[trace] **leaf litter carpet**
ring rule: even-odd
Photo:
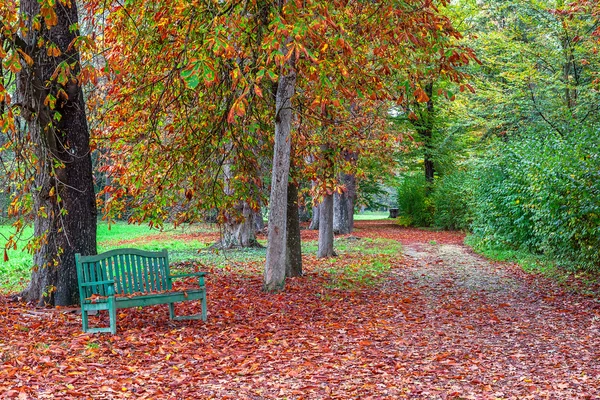
[[[389,222],[359,222],[354,237],[382,237],[402,241],[406,254],[339,256],[333,263],[305,255],[305,277],[288,280],[284,294],[267,295],[261,292],[261,263],[248,263],[243,272],[213,269],[208,280],[209,316],[207,324],[199,321],[170,322],[166,306],[119,310],[117,336],[82,334],[79,314],[68,309],[38,309],[1,298],[0,333],[0,399],[36,399],[66,398],[99,399],[403,399],[600,399],[600,304],[597,298],[573,294],[541,276],[523,273],[516,265],[487,262],[462,245],[462,234],[398,228]],[[394,266],[377,285],[355,285],[347,290],[334,286],[328,267],[379,261],[391,262]],[[197,312],[197,305],[189,301],[179,306],[181,312]],[[99,315],[95,322],[106,323],[106,317]],[[315,233],[304,231],[305,240]]]

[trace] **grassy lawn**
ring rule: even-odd
[[[174,229],[173,227],[167,226],[162,231],[151,229],[146,225],[131,225],[124,222],[119,222],[109,225],[101,221],[98,226],[98,253],[117,247],[133,247],[150,251],[168,249],[172,261],[182,261],[195,259],[199,257],[199,251],[207,248],[211,243],[190,239],[184,235],[217,232],[213,226],[201,225]],[[6,251],[10,261],[0,263],[0,292],[17,291],[23,288],[29,278],[32,261],[32,256],[25,248],[27,242],[33,234],[33,228],[27,228],[23,233],[16,249]],[[0,225],[0,240],[7,238],[13,230],[10,225]]]
[[[377,220],[386,219],[390,216],[388,211],[366,211],[364,212],[360,213],[355,213],[354,215],[354,219],[359,221],[362,220]]]
[[[218,237],[218,231],[215,226],[206,224],[175,229],[171,227],[167,227],[161,231],[152,229],[145,225],[130,225],[126,223],[114,223],[109,227],[105,222],[98,225],[98,252],[102,252],[115,248],[133,247],[150,251],[168,249],[170,261],[175,263],[189,261],[193,261],[202,265],[230,270],[243,274],[255,274],[262,269],[266,256],[266,248],[223,250],[216,251],[210,247]],[[388,257],[401,252],[400,244],[393,240],[364,238],[359,240],[339,237],[335,242],[335,249],[340,256],[327,261],[323,260],[316,263],[318,269],[322,269],[331,274],[337,268],[336,279],[356,278],[360,281],[369,282],[371,276],[378,275],[389,268],[389,263],[373,263],[366,266],[357,259],[379,255]],[[23,239],[16,250],[12,249],[8,252],[9,261],[0,264],[0,292],[14,292],[23,288],[29,279],[33,255],[22,249],[33,232],[30,228],[22,237]],[[303,245],[303,254],[310,256],[316,254],[318,245],[316,241],[305,241]],[[385,213],[369,213],[366,217],[372,219],[385,217]],[[7,235],[11,232],[10,226],[0,226],[0,233]],[[339,262],[347,256],[351,257],[349,263]],[[363,264],[359,270],[355,270],[359,264]],[[262,240],[261,245],[266,246],[266,242]]]

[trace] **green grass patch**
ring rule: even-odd
[[[108,223],[100,222],[97,230],[98,252],[102,252],[119,247],[133,247],[150,251],[156,251],[164,249],[169,250],[170,260],[174,262],[196,260],[204,258],[200,252],[207,248],[207,243],[197,240],[182,239],[177,236],[188,234],[216,232],[217,228],[210,224],[203,224],[174,228],[168,225],[162,230],[152,229],[145,225],[134,225],[123,222],[112,223],[109,227]],[[27,227],[23,232],[17,244],[17,248],[6,251],[10,261],[0,263],[0,292],[15,292],[23,289],[30,278],[33,256],[25,248],[27,241],[33,236],[33,228]],[[9,237],[15,229],[9,225],[0,225],[0,239]],[[120,243],[126,241],[125,245]]]
[[[513,262],[519,264],[524,271],[531,272],[542,273],[548,275],[552,275],[556,273],[557,268],[554,262],[543,256],[533,254],[524,250],[517,250],[489,245],[473,235],[468,235],[464,242],[473,249],[473,250],[491,260],[503,262]]]
[[[216,250],[209,246],[213,243],[203,241],[187,234],[217,232],[217,227],[206,224],[182,228],[166,227],[162,230],[152,229],[145,225],[133,225],[119,222],[110,225],[101,222],[98,226],[98,253],[116,248],[131,247],[149,251],[168,250],[170,259],[173,263],[193,261],[205,266],[225,269],[242,274],[256,274],[262,272],[266,256],[266,247],[259,248],[224,250]],[[401,244],[395,240],[346,237],[335,239],[335,248],[339,256],[319,263],[321,271],[331,277],[331,288],[347,289],[375,284],[381,275],[391,267],[389,259],[401,252]],[[24,233],[17,249],[8,251],[9,261],[0,264],[0,292],[15,292],[24,288],[30,277],[33,256],[23,249],[33,230],[29,228]],[[303,242],[303,254],[316,254],[318,246],[317,241]],[[0,234],[9,235],[12,229],[9,225],[1,225]],[[263,247],[267,242],[262,242]]]
[[[391,264],[388,258],[376,258],[367,257],[363,262],[346,264],[341,268],[333,262],[331,267],[326,270],[330,277],[330,283],[325,286],[331,289],[348,290],[358,290],[365,287],[371,287],[376,285],[381,282],[384,276],[391,269]]]
[[[392,266],[392,261],[395,257],[399,257],[402,252],[402,246],[398,241],[387,239],[380,239],[346,237],[336,239],[334,247],[338,257],[323,260],[315,267],[329,277],[328,288],[343,290],[359,290],[365,287],[378,285]],[[316,253],[319,244],[314,241],[303,244],[303,253]]]
[[[355,253],[360,253],[370,255],[383,254],[390,255],[402,253],[402,246],[398,241],[387,239],[357,238],[355,237],[344,237],[335,239],[334,244],[334,249],[339,255]],[[316,253],[318,249],[318,241],[311,241],[309,242],[303,242],[302,247],[303,253]]]
[[[389,216],[389,212],[385,211],[364,211],[366,212],[359,213],[355,213],[354,216],[354,220],[378,220],[387,219]]]

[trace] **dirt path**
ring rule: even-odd
[[[466,246],[454,244],[409,243],[405,245],[405,266],[393,270],[390,281],[383,290],[405,296],[408,304],[391,322],[404,327],[407,339],[415,328],[420,330],[420,340],[407,342],[405,363],[406,367],[423,373],[421,396],[439,398],[456,395],[460,398],[530,398],[535,399],[600,398],[600,306],[597,301],[566,293],[541,277],[525,274],[516,267],[505,264],[491,263],[473,253]],[[402,288],[402,293],[397,293],[398,287]]]

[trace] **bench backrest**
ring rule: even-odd
[[[93,256],[83,256],[76,254],[76,262],[81,302],[93,295],[108,296],[108,284],[102,284],[87,286],[81,284],[105,281],[114,281],[114,290],[116,295],[127,295],[137,293],[144,293],[171,290],[171,280],[168,278],[170,274],[167,250],[152,252],[129,248],[123,248],[109,251]]]

